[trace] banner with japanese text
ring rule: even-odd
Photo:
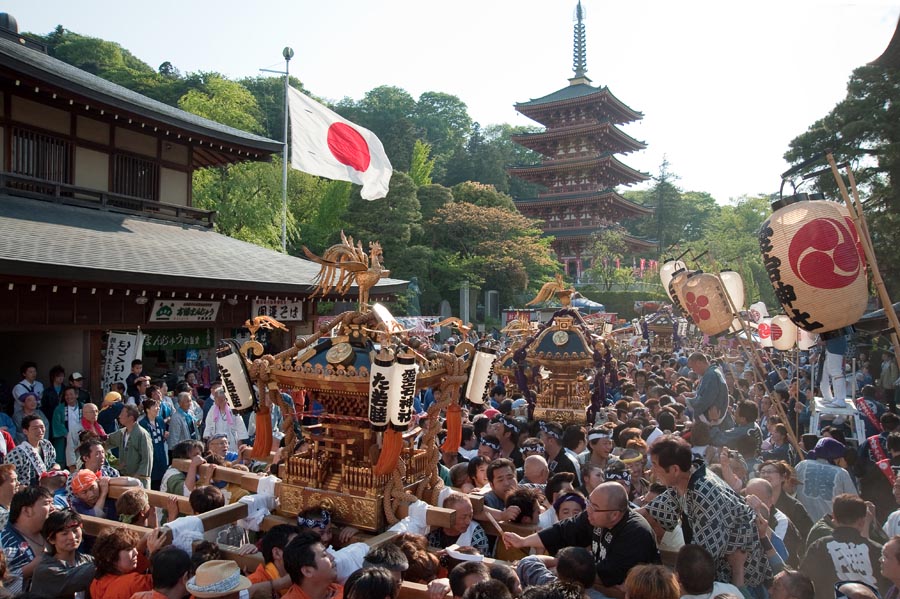
[[[102,374],[102,390],[104,394],[109,391],[114,383],[119,382],[124,383],[131,370],[131,361],[142,357],[142,351],[143,335],[138,331],[137,333],[109,332]]]

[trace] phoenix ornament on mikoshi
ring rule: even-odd
[[[341,230],[341,242],[326,249],[321,258],[315,255],[306,246],[301,248],[308,259],[321,265],[320,270],[313,281],[318,285],[310,297],[325,296],[334,289],[337,294],[344,295],[355,281],[359,290],[359,306],[361,313],[369,310],[368,303],[370,291],[382,277],[390,276],[390,271],[383,268],[382,261],[383,255],[380,243],[370,242],[368,255],[364,250],[361,242],[354,243],[353,237],[347,237]]]
[[[555,295],[558,299],[563,307],[571,307],[572,298],[576,292],[574,288],[569,288],[565,283],[561,274],[557,273],[554,280],[546,283],[542,286],[535,298],[525,305],[528,306],[548,301]]]

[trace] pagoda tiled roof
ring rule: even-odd
[[[598,88],[584,83],[569,85],[545,96],[516,104],[516,110],[538,122],[547,124],[541,114],[553,109],[583,104],[598,103],[607,103],[610,114],[618,114],[620,118],[612,120],[617,123],[629,122],[643,118],[644,114],[631,108],[612,94],[606,86]]]
[[[511,166],[508,170],[509,174],[523,179],[539,181],[546,175],[580,169],[595,168],[606,166],[617,171],[622,175],[623,183],[628,184],[648,180],[650,175],[632,168],[618,160],[613,154],[607,152],[599,156],[546,161],[539,164]]]
[[[511,137],[513,142],[537,151],[543,142],[574,137],[593,136],[604,133],[624,147],[620,152],[627,152],[641,150],[647,148],[646,143],[637,140],[624,132],[608,120],[602,122],[584,123],[562,127],[551,128],[541,132],[519,134]]]
[[[513,199],[516,206],[532,207],[545,206],[556,206],[572,204],[582,204],[601,199],[614,199],[615,203],[635,213],[646,215],[654,213],[653,209],[629,200],[616,192],[614,188],[608,188],[590,192],[583,192],[571,194],[550,194],[533,198]]]

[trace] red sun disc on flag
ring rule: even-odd
[[[327,142],[329,149],[333,155],[340,163],[351,167],[360,172],[365,172],[370,164],[370,154],[368,145],[364,137],[355,128],[340,122],[335,122],[328,127]]]

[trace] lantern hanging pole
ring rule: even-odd
[[[742,330],[736,335],[739,342],[752,357],[753,362],[762,381],[765,381],[765,369],[759,356],[750,339],[750,328],[738,310],[726,288],[714,258],[710,254],[710,259],[717,279],[727,302],[732,312],[732,322],[735,318],[739,321]],[[787,416],[781,400],[774,396],[772,403],[786,427],[789,439],[800,457],[805,455]],[[779,370],[775,369],[780,381],[785,382]]]
[[[859,199],[854,177],[848,166],[847,171],[852,188],[856,205],[851,199],[846,186],[832,154],[828,152],[825,157],[831,168],[832,173],[838,186],[860,238],[860,242],[871,270],[877,293],[889,322],[893,331],[890,337],[894,351],[895,360],[900,368],[900,341],[897,336],[900,332],[900,323],[880,273],[868,229]]]

